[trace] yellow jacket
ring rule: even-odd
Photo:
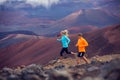
[[[78,47],[78,51],[81,52],[86,52],[85,48],[88,46],[88,42],[82,37],[80,38],[79,38],[77,43],[76,46]]]

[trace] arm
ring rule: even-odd
[[[68,44],[70,43],[70,39],[67,37],[66,37]]]
[[[81,47],[85,47],[88,46],[88,42],[84,39],[83,38],[80,42],[79,39],[77,43],[75,46],[77,47],[77,46]]]
[[[81,46],[86,46],[84,47],[88,46],[88,42],[84,39],[83,40],[83,45]]]

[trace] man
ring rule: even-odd
[[[84,56],[86,51],[86,47],[88,46],[88,42],[85,40],[86,39],[82,37],[82,33],[79,33],[78,36],[78,41],[76,45],[77,48],[78,46],[78,52],[77,56],[78,56],[76,60],[78,65],[79,63],[80,65],[80,58],[82,58],[85,62],[89,64],[91,62]]]

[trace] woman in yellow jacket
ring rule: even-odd
[[[77,48],[78,46],[78,52],[77,57],[78,55],[76,62],[77,60],[77,64],[81,63],[80,62],[80,57],[84,58],[83,59],[86,63],[90,63],[90,62],[84,55],[86,51],[86,47],[88,46],[88,42],[85,40],[86,39],[82,37],[82,33],[79,33],[78,36],[78,41],[76,45]]]

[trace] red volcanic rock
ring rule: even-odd
[[[100,29],[98,27],[92,26],[73,26],[75,27],[70,27],[68,30],[71,32],[69,33],[74,33],[85,32],[83,33],[90,31]]]
[[[120,25],[115,25],[117,26],[112,26],[99,30],[91,32],[86,33],[85,35],[87,39],[88,40],[90,45],[88,49],[88,52],[91,54],[95,54],[93,53],[101,55],[112,53],[119,53],[120,51],[119,49],[120,45],[119,40],[120,42],[119,36],[120,38],[119,32],[120,34]]]
[[[40,39],[36,37],[30,37],[30,38],[24,41],[10,45],[4,48],[0,48],[0,67],[9,66],[11,67],[21,65],[27,65],[33,63],[40,64],[44,64],[48,63],[48,61],[55,59],[59,57],[59,53],[61,48],[61,43],[56,41],[56,38],[46,38]],[[120,41],[119,37],[120,29],[120,25],[115,25],[117,26],[113,26],[97,30],[95,30],[91,32],[85,33],[84,36],[87,40],[89,42],[89,46],[87,48],[87,52],[88,56],[102,55],[114,53],[120,53],[119,46],[120,48]],[[77,34],[75,34],[70,36],[71,42],[69,46],[69,50],[75,52],[77,52],[75,45],[77,41]],[[64,55],[66,56],[65,53]]]
[[[75,26],[90,25],[97,26],[104,25],[115,24],[120,22],[119,16],[118,18],[116,15],[119,15],[119,11],[114,9],[113,7],[112,10],[107,7],[104,8],[106,9],[101,8],[91,9],[87,9],[79,10],[75,12],[74,12],[69,15],[65,17],[60,20],[56,21],[53,25],[53,26],[60,27],[62,26],[66,28],[70,28],[70,26]],[[112,13],[115,12],[115,14]]]
[[[28,14],[24,11],[13,11],[15,12],[11,11],[0,11],[0,18],[1,16],[0,24],[3,24],[7,26],[10,25],[15,25],[13,24],[20,25],[22,28],[22,26],[27,27],[36,26],[34,25],[38,26],[44,24],[50,24],[54,22],[55,21],[45,19],[35,18],[30,18],[25,15]]]

